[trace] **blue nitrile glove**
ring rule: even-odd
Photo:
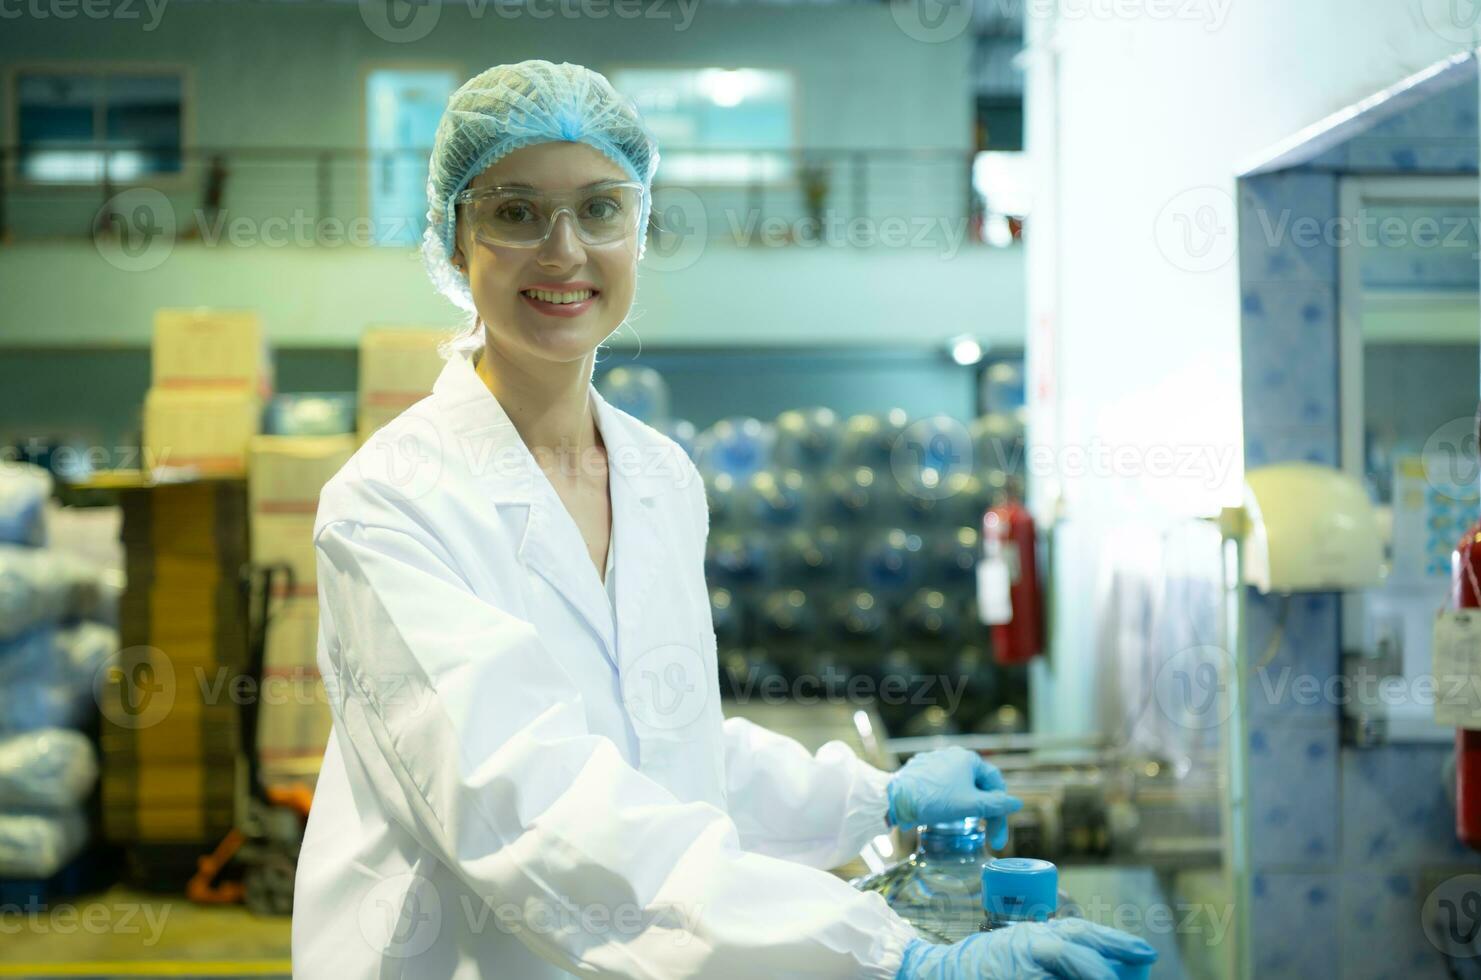
[[[976,753],[959,746],[914,755],[886,786],[889,805],[887,818],[892,825],[904,828],[976,818],[986,819],[990,846],[1001,851],[1008,839],[1007,815],[1021,809],[1022,801],[1008,794],[1001,772]]]
[[[915,939],[909,942],[896,980],[964,980],[980,978],[1065,978],[1069,980],[1117,980],[1111,960],[1132,964],[1150,964],[1157,959],[1156,951],[1142,939],[1077,918],[1062,918],[1041,922],[1028,922],[974,935],[952,945],[938,945]]]

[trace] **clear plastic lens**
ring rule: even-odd
[[[480,193],[469,202],[466,214],[476,237],[488,243],[515,246],[540,244],[548,234],[555,216],[563,210],[568,211],[575,221],[580,238],[589,245],[610,243],[626,236],[635,229],[641,201],[641,188],[635,185],[613,185],[586,191],[556,194],[514,189]]]

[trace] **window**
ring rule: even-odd
[[[178,174],[181,170],[183,80],[178,71],[129,72],[113,70],[24,70],[16,74],[19,178],[37,182],[86,184],[134,181],[160,174]]]
[[[430,150],[434,144],[437,125],[458,80],[452,70],[374,70],[367,75],[367,126],[369,157],[370,205],[376,244],[388,245],[416,245],[426,225],[426,185]]]
[[[1022,240],[1023,224],[1031,210],[1031,178],[1027,155],[1021,152],[985,151],[976,153],[973,162],[974,224],[980,221],[980,229],[974,237],[1000,248]]]
[[[650,69],[615,69],[609,76],[615,89],[634,100],[661,147],[675,147],[664,151],[660,169],[664,180],[682,184],[774,182],[790,180],[794,171],[793,78],[787,71],[748,68]]]

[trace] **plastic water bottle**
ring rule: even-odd
[[[983,865],[981,872],[982,921],[980,926],[984,931],[1011,927],[1024,922],[1042,922],[1062,915],[1057,867],[1052,862],[1028,858],[994,858]],[[1120,980],[1147,980],[1150,967],[1146,964],[1127,964],[1108,958],[1108,962]]]
[[[952,943],[978,932],[982,924],[982,874],[987,858],[987,834],[979,820],[966,820],[920,827],[918,848],[908,858],[882,871],[854,881],[855,888],[880,893],[893,910],[914,927],[921,939],[938,943]]]

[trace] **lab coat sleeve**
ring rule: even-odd
[[[744,848],[820,868],[834,868],[855,857],[869,840],[890,831],[886,822],[888,774],[864,762],[842,741],[831,741],[811,755],[795,740],[737,717],[724,721],[727,804]]]
[[[798,742],[738,717],[724,722],[727,805],[746,849],[820,868],[834,868],[855,857],[869,840],[889,831],[886,821],[888,774],[860,760],[844,742],[829,742],[811,756]],[[708,507],[703,478],[691,463],[689,477],[691,515],[703,553],[708,537]]]
[[[426,849],[460,877],[537,954],[560,968],[587,975],[651,978],[830,977],[893,978],[913,932],[877,895],[860,893],[830,874],[742,849],[731,817],[707,803],[685,803],[626,763],[611,741],[588,731],[580,696],[529,623],[469,588],[435,538],[415,523],[390,529],[344,520],[326,522],[316,537],[321,616],[327,617],[324,656],[337,689],[334,702],[340,745],[357,757],[381,806]],[[581,923],[577,928],[558,930],[525,925],[553,921]]]

